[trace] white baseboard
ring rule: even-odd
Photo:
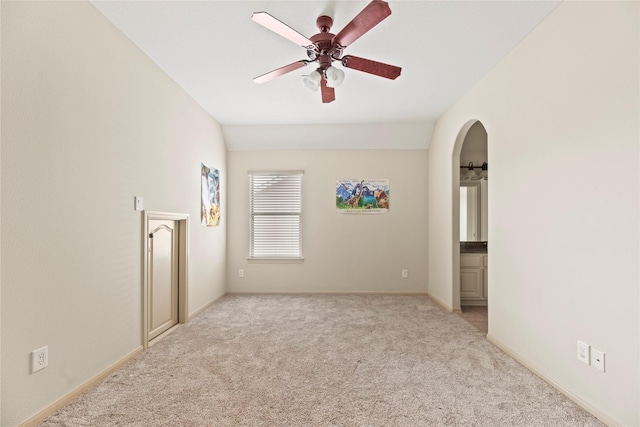
[[[109,375],[118,369],[130,360],[143,352],[143,347],[141,345],[130,353],[106,368],[85,382],[81,384],[65,395],[55,401],[19,425],[19,427],[32,427],[37,425],[43,421],[48,417],[69,403],[84,392],[97,384]]]
[[[226,295],[226,293],[223,293],[206,304],[188,315],[187,323],[193,319],[199,315],[207,309]]]
[[[545,374],[532,364],[518,356],[515,352],[499,340],[487,333],[487,339],[497,347],[539,377],[556,389],[585,410],[593,415],[608,426],[623,426],[624,424],[608,414],[604,413],[600,410],[594,407],[577,396],[560,384]]]
[[[427,296],[435,302],[446,310],[450,312],[461,312],[461,310],[455,310],[450,306],[446,303],[431,293],[427,292]]]

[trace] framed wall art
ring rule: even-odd
[[[219,225],[221,213],[220,210],[220,181],[219,170],[202,163],[201,164],[201,226],[214,227]]]
[[[390,206],[389,179],[338,179],[336,182],[336,211],[340,213],[384,213],[388,212]]]

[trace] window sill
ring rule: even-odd
[[[304,257],[247,257],[247,261],[251,264],[300,264],[304,262]]]

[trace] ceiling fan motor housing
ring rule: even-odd
[[[310,50],[308,53],[311,60],[317,61],[321,70],[325,70],[330,67],[333,61],[341,59],[342,51],[342,47],[333,41],[335,35],[329,32],[333,22],[331,17],[324,15],[317,18],[316,24],[321,32],[311,37],[310,39],[314,44],[313,55]]]
[[[317,17],[316,24],[318,28],[321,32],[329,32],[333,23],[333,21],[331,17],[324,15]]]

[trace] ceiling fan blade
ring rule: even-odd
[[[347,68],[353,69],[386,78],[394,80],[401,74],[401,67],[399,67],[363,58],[347,55],[342,58],[342,64]]]
[[[291,41],[303,47],[313,46],[313,42],[295,30],[272,16],[266,12],[253,12],[251,19],[255,22]]]
[[[272,80],[280,76],[295,70],[303,67],[307,65],[308,61],[301,60],[279,68],[262,75],[254,78],[253,81],[256,83],[264,83]]]
[[[372,0],[369,4],[344,27],[332,40],[343,47],[351,45],[355,41],[391,14],[391,11],[387,2],[380,0]]]
[[[328,87],[326,81],[324,77],[322,77],[321,82],[321,88],[322,102],[325,103],[329,103],[334,101],[335,99],[335,92],[334,88]]]

